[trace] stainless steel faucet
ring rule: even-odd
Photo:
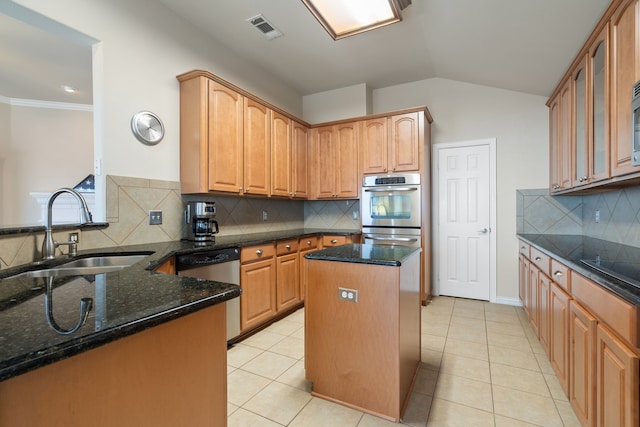
[[[48,204],[46,225],[45,236],[42,251],[42,259],[55,259],[55,249],[61,245],[68,244],[72,248],[78,241],[59,243],[53,240],[52,225],[52,209],[54,201],[60,194],[67,193],[73,195],[81,205],[81,224],[92,223],[92,216],[85,200],[79,192],[70,188],[60,188],[51,194],[48,200]]]

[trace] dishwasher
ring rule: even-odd
[[[210,250],[183,255],[178,255],[176,259],[176,270],[178,275],[188,277],[199,278],[208,280],[240,285],[240,258],[239,247]],[[240,297],[226,301],[226,324],[227,342],[232,343],[235,338],[240,334]]]

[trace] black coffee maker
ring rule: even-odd
[[[185,214],[185,221],[187,225],[187,235],[185,239],[196,242],[210,242],[214,240],[214,235],[219,232],[218,222],[214,219],[216,212],[215,202],[188,202]]]

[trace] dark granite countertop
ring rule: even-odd
[[[608,241],[579,235],[555,235],[533,234],[519,234],[518,237],[548,255],[564,264],[571,269],[600,285],[627,301],[636,305],[640,305],[640,288],[602,273],[582,262],[584,260],[597,261],[603,266],[634,281],[640,282],[640,248],[629,246]]]
[[[308,259],[342,262],[382,265],[391,266],[401,266],[403,261],[414,254],[420,253],[421,248],[411,248],[400,246],[374,245],[368,244],[346,244],[312,252],[304,256]]]
[[[148,254],[142,261],[119,271],[92,275],[56,277],[52,285],[52,312],[56,322],[64,329],[72,328],[79,319],[81,298],[93,298],[93,306],[83,327],[71,335],[60,335],[48,324],[45,313],[45,300],[46,278],[9,277],[19,273],[37,268],[50,267],[69,261],[68,257],[0,270],[0,381],[77,354],[196,311],[240,296],[240,287],[231,284],[152,272],[155,268],[173,256],[222,248],[239,247],[293,238],[324,234],[351,235],[360,234],[360,231],[342,230],[294,229],[282,231],[231,236],[218,236],[210,244],[200,245],[186,241],[176,241],[79,251],[78,258],[94,255],[133,253]]]

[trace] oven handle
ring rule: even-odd
[[[398,191],[416,191],[419,189],[416,187],[377,187],[375,188],[365,188],[364,191],[367,192],[379,192]]]
[[[369,235],[365,235],[364,238],[367,239],[382,241],[396,241],[411,242],[415,242],[419,239],[415,238],[411,238],[393,237],[378,237]]]

